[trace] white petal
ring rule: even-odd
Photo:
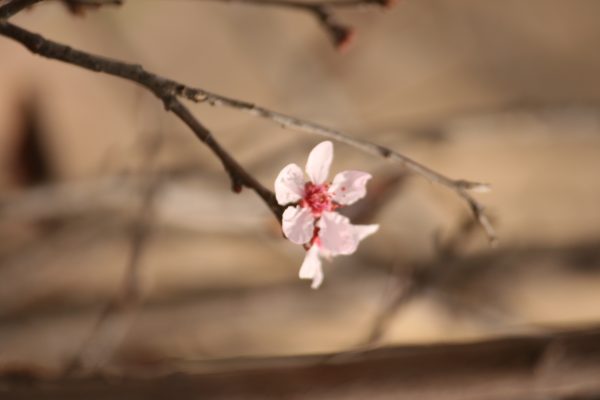
[[[282,216],[282,229],[285,236],[294,243],[299,244],[304,244],[310,241],[314,232],[314,218],[310,209],[311,208],[303,208],[299,206],[291,206],[286,208]]]
[[[366,194],[366,185],[372,176],[366,172],[358,171],[344,171],[336,175],[329,189],[329,193],[332,195],[332,199],[336,202],[343,205],[348,205],[353,203],[364,197]]]
[[[320,286],[324,278],[322,269],[322,265],[319,256],[319,250],[317,246],[313,245],[307,252],[299,272],[300,279],[312,279],[313,281],[310,288],[316,289]]]
[[[315,272],[311,286],[312,289],[318,289],[321,285],[324,279],[324,276],[322,268],[320,261],[318,267]]]
[[[305,169],[311,181],[316,184],[321,184],[326,181],[333,158],[333,144],[329,141],[324,141],[313,148],[308,157]]]
[[[358,246],[359,240],[353,226],[347,217],[335,212],[324,212],[318,222],[320,244],[326,254],[333,256],[342,254],[345,255],[354,253]]]
[[[356,235],[357,239],[359,242],[366,238],[367,237],[377,232],[379,228],[379,225],[375,224],[371,224],[373,225],[353,225],[354,233]]]
[[[281,170],[275,181],[275,191],[277,202],[281,205],[283,205],[301,200],[304,193],[304,176],[300,167],[295,164],[289,164]]]

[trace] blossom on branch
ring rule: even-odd
[[[284,167],[275,179],[275,191],[277,202],[281,205],[288,205],[282,216],[282,229],[285,236],[292,242],[304,246],[307,252],[299,272],[300,279],[312,279],[312,289],[318,288],[323,280],[321,257],[329,258],[340,255],[348,255],[355,252],[360,241],[378,230],[379,225],[353,225],[348,218],[335,211],[341,207],[352,204],[366,195],[366,185],[371,175],[365,172],[351,170],[338,173],[331,183],[326,183],[333,157],[333,144],[329,141],[324,141],[313,148],[309,155],[305,169],[309,181],[305,182],[304,174],[299,166],[292,163]]]

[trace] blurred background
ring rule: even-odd
[[[276,220],[252,192],[231,193],[227,176],[211,152],[150,93],[131,83],[35,56],[7,38],[0,37],[0,332],[0,369],[30,367],[50,371],[79,368],[130,372],[147,369],[211,368],[210,360],[341,351],[373,346],[463,341],[600,324],[600,53],[594,50],[600,38],[600,2],[593,0],[405,0],[389,11],[376,8],[336,10],[336,18],[356,28],[357,38],[345,54],[338,53],[312,16],[284,9],[196,0],[127,0],[122,7],[104,7],[77,17],[56,1],[42,4],[15,17],[14,23],[76,48],[144,65],[148,70],[196,86],[339,129],[351,135],[391,147],[451,177],[492,183],[492,193],[476,195],[487,207],[501,240],[493,249],[456,194],[408,173],[400,167],[336,143],[332,172],[350,168],[372,172],[369,197],[348,211],[360,222],[381,224],[379,233],[364,241],[355,255],[325,263],[325,284],[316,292],[296,277],[305,251],[282,238]],[[288,130],[234,110],[191,103],[192,111],[242,164],[270,188],[280,168],[291,162],[303,165],[311,148],[322,139]]]

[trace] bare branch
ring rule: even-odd
[[[126,379],[107,380],[105,376],[89,376],[82,378],[57,379],[42,385],[17,385],[21,382],[37,381],[36,370],[4,370],[0,394],[9,393],[15,398],[36,398],[59,399],[73,397],[74,393],[84,393],[86,399],[102,399],[116,397],[135,399],[151,398],[163,393],[178,398],[200,397],[214,399],[269,399],[274,398],[350,400],[359,399],[496,399],[597,399],[600,392],[600,329],[592,328],[577,331],[488,340],[474,343],[403,346],[374,350],[362,353],[341,353],[346,357],[334,359],[329,355],[259,358],[244,358],[201,362],[181,362],[182,372],[153,378],[130,377]]]
[[[9,19],[24,9],[43,0],[14,0],[0,7],[0,23],[4,23],[2,22]]]
[[[86,359],[87,353],[92,350],[102,331],[105,324],[117,320],[116,316],[125,317],[132,314],[137,309],[141,302],[140,273],[144,248],[147,244],[156,215],[156,200],[162,180],[161,172],[155,171],[145,180],[141,196],[141,203],[136,217],[132,227],[131,248],[123,280],[121,293],[119,297],[108,302],[99,315],[91,331],[71,360],[65,367],[64,374],[69,375],[78,370],[86,368],[88,363]],[[142,170],[152,170],[162,142],[161,133],[157,133],[156,137],[151,138],[149,145],[146,150]],[[112,348],[114,348],[122,338],[112,338]],[[121,318],[128,327],[131,323],[131,318]],[[112,355],[112,351],[108,351],[105,357]]]
[[[40,185],[16,192],[0,195],[0,226],[7,224],[71,218],[86,215],[101,215],[105,213],[118,216],[128,216],[137,209],[138,201],[144,190],[144,183],[149,177],[144,174],[128,174],[103,177],[96,179]],[[236,232],[241,233],[256,234],[257,228],[263,226],[270,215],[256,211],[255,203],[243,202],[233,198],[223,198],[222,189],[204,184],[190,185],[182,182],[192,178],[197,182],[204,182],[212,176],[192,171],[161,171],[162,181],[157,193],[156,210],[156,225],[189,231],[215,234]],[[218,212],[226,205],[227,213]]]
[[[83,15],[87,9],[96,9],[107,5],[114,6],[119,6],[123,4],[125,0],[63,0],[63,2],[70,12],[77,15]]]
[[[312,1],[276,0],[203,0],[207,1],[225,2],[260,5],[296,9],[313,9],[319,7],[334,9],[341,8],[355,8],[375,6],[385,6],[387,7],[393,4],[393,1],[385,0],[334,0]]]
[[[265,187],[250,174],[219,144],[208,129],[202,125],[184,105],[175,96],[176,83],[146,71],[140,65],[130,64],[76,50],[62,44],[48,40],[37,34],[32,33],[8,22],[1,22],[0,27],[0,34],[14,39],[22,44],[34,53],[53,59],[59,60],[98,72],[103,72],[135,82],[147,88],[163,101],[166,109],[176,114],[219,159],[230,177],[233,190],[238,192],[244,187],[250,188],[256,192],[278,218],[281,218],[282,208],[277,204],[274,193]]]
[[[491,188],[489,184],[458,179],[451,179],[404,155],[389,148],[367,141],[352,137],[345,133],[319,124],[274,111],[268,109],[252,103],[226,97],[202,89],[178,86],[178,94],[197,102],[206,102],[214,106],[222,106],[245,111],[255,116],[270,120],[281,126],[299,131],[329,138],[338,142],[344,143],[365,152],[380,157],[398,162],[412,172],[422,176],[428,180],[446,187],[452,190],[462,198],[467,203],[473,214],[487,234],[491,243],[495,243],[497,239],[495,231],[484,211],[484,206],[468,193],[469,191],[486,192]]]
[[[268,109],[252,103],[226,97],[198,88],[193,88],[178,82],[146,71],[141,65],[131,64],[81,51],[47,39],[3,20],[0,24],[0,34],[11,38],[22,44],[32,52],[48,58],[55,59],[98,72],[102,72],[135,82],[147,88],[163,101],[166,109],[174,113],[191,128],[198,138],[208,146],[217,156],[230,176],[234,190],[239,191],[244,186],[253,189],[280,219],[282,208],[277,204],[273,192],[262,185],[233,159],[231,155],[218,144],[212,135],[176,97],[180,96],[196,102],[206,102],[215,106],[223,106],[243,111],[298,131],[319,135],[354,147],[362,151],[387,159],[394,160],[415,173],[452,190],[466,202],[493,244],[496,240],[496,234],[484,211],[484,207],[467,191],[489,191],[489,185],[482,183],[451,179],[427,167],[396,151],[374,143],[352,137],[340,131]],[[35,0],[16,0],[16,3],[33,3]]]
[[[384,336],[389,325],[400,310],[410,303],[415,298],[423,294],[426,290],[434,287],[438,280],[442,278],[441,269],[448,270],[448,265],[456,259],[459,246],[471,236],[476,227],[476,222],[470,218],[464,220],[456,233],[443,243],[439,242],[439,236],[434,237],[438,255],[430,263],[414,263],[408,267],[408,273],[399,274],[395,267],[392,271],[391,296],[376,316],[372,323],[365,341],[359,344],[358,348],[368,348],[374,346]]]
[[[73,4],[79,4],[85,6],[92,6],[96,7],[106,5],[120,5],[124,4],[124,0],[63,0],[68,3]]]
[[[124,0],[62,0],[64,4],[68,7],[70,11],[77,14],[81,13],[84,8],[96,8],[107,5],[111,5],[115,6],[124,4]],[[9,2],[0,8],[0,20],[7,20],[22,10],[44,0],[14,0]]]
[[[203,0],[208,1],[247,4],[261,6],[275,7],[295,10],[307,12],[313,16],[322,26],[328,34],[334,46],[342,52],[346,50],[351,43],[355,35],[353,28],[337,21],[332,12],[334,9],[345,8],[362,8],[375,6],[389,8],[395,3],[395,0],[343,0],[333,1],[329,0],[308,2],[304,1],[286,0]]]

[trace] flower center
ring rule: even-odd
[[[321,185],[316,185],[311,182],[305,184],[305,194],[299,205],[303,207],[309,207],[315,217],[320,217],[323,211],[332,211],[334,208],[330,194],[327,191],[329,185],[325,184]]]

